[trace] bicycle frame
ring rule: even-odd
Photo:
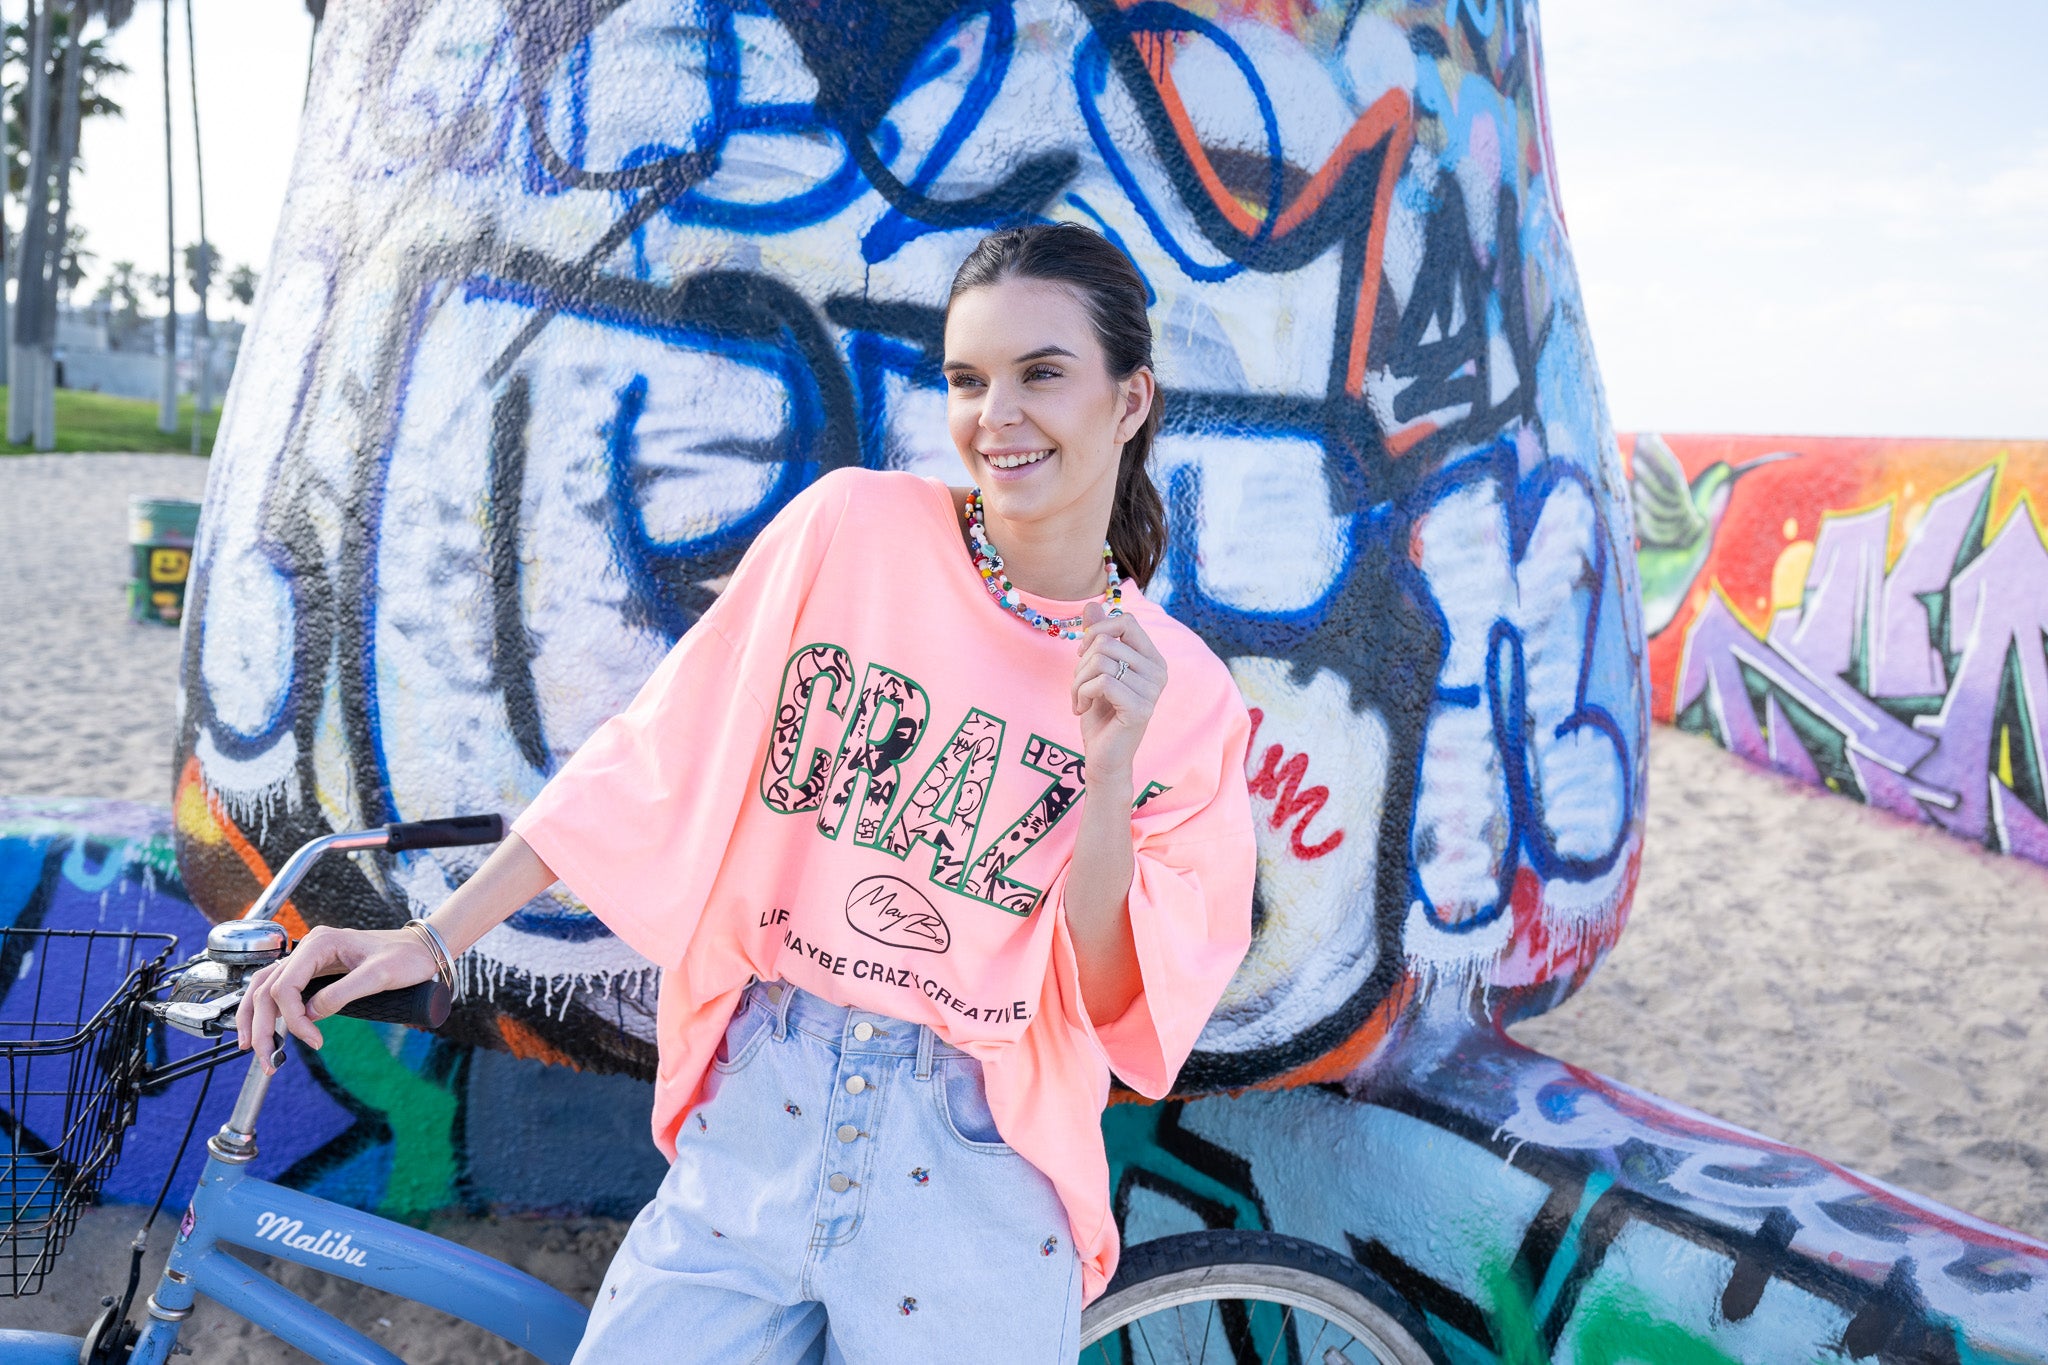
[[[147,1317],[130,1365],[164,1365],[200,1294],[319,1360],[366,1365],[404,1365],[401,1358],[228,1253],[229,1246],[258,1251],[419,1302],[485,1329],[553,1365],[570,1360],[584,1331],[587,1311],[575,1300],[533,1277],[477,1252],[407,1226],[249,1176],[246,1167],[255,1154],[253,1123],[271,1079],[252,1061],[233,1115],[208,1145],[208,1158],[162,1276],[146,1303]],[[52,1334],[0,1332],[0,1363],[13,1365],[78,1361],[80,1339]]]
[[[588,1313],[578,1302],[530,1275],[440,1237],[247,1175],[256,1151],[255,1129],[271,1078],[252,1057],[234,1108],[224,1127],[209,1140],[206,1163],[155,1292],[145,1301],[146,1316],[128,1365],[164,1365],[200,1294],[317,1359],[359,1365],[405,1365],[401,1358],[229,1254],[230,1246],[250,1249],[373,1287],[434,1308],[485,1329],[553,1365],[570,1361],[584,1332]],[[419,832],[421,825],[327,835],[297,850],[242,918],[256,921],[271,918],[321,854],[329,851],[387,847],[394,834]],[[0,1329],[0,1365],[70,1365],[80,1359],[81,1337]]]
[[[210,1145],[209,1158],[157,1290],[147,1302],[148,1322],[132,1359],[134,1365],[161,1365],[197,1295],[202,1294],[318,1359],[401,1365],[399,1357],[229,1255],[223,1244],[247,1247],[399,1295],[473,1323],[551,1363],[569,1361],[584,1331],[586,1312],[576,1301],[529,1275],[439,1237],[246,1175],[247,1154],[233,1150],[232,1123]],[[250,1082],[268,1081],[252,1063]]]

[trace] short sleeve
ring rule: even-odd
[[[756,538],[712,608],[679,640],[625,710],[605,721],[561,767],[512,826],[557,877],[629,946],[658,966],[678,966],[696,929],[772,730],[772,700],[803,606],[847,505],[845,480],[829,475],[799,495]]]
[[[1216,723],[1184,727],[1188,745],[1201,744],[1202,763],[1185,765],[1197,800],[1173,800],[1173,787],[1133,811],[1134,871],[1127,903],[1141,976],[1140,992],[1119,1018],[1102,1024],[1090,1019],[1082,1003],[1077,956],[1065,919],[1066,868],[1048,890],[1047,905],[1054,915],[1051,982],[1070,1027],[1092,1039],[1119,1080],[1149,1099],[1165,1098],[1249,947],[1256,852],[1244,766],[1250,731],[1244,706],[1224,673],[1227,700],[1219,701]]]

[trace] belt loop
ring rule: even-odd
[[[916,1060],[915,1078],[920,1081],[927,1081],[931,1078],[933,1066],[933,1053],[935,1034],[929,1026],[919,1026],[919,1039]]]
[[[787,1017],[796,988],[786,981],[780,981],[769,987],[773,1007],[776,1015],[773,1038],[778,1043],[785,1041],[787,1032]]]

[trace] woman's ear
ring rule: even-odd
[[[1156,382],[1150,367],[1141,367],[1120,384],[1122,406],[1116,429],[1115,441],[1119,446],[1131,439],[1143,425],[1156,399]]]

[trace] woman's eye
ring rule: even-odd
[[[1061,372],[1050,366],[1035,366],[1026,373],[1027,382],[1042,379],[1054,379],[1060,377]]]
[[[980,383],[978,378],[969,374],[955,373],[947,377],[950,387],[957,389],[966,389],[976,386]]]

